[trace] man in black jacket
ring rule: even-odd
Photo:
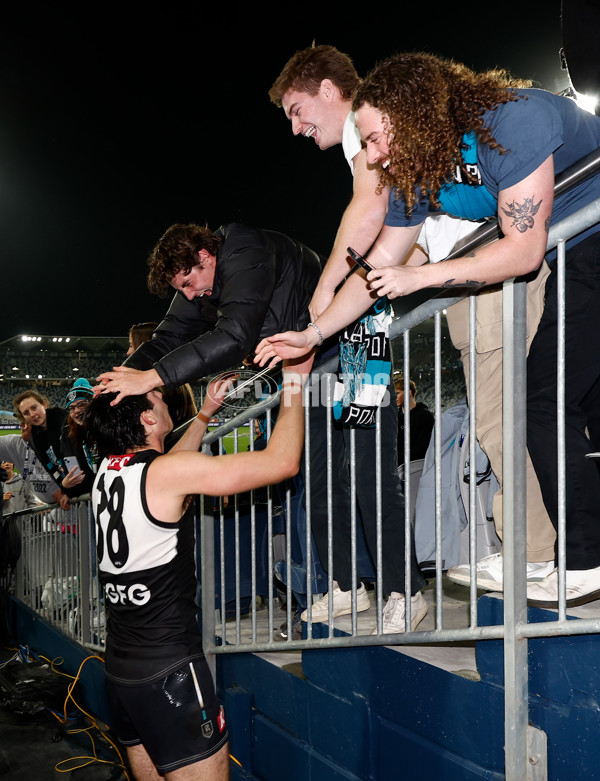
[[[171,286],[177,290],[166,315],[149,341],[143,344],[120,366],[98,376],[104,392],[117,392],[116,403],[126,396],[145,393],[160,386],[173,387],[239,365],[263,337],[288,328],[306,327],[309,321],[308,306],[321,273],[321,261],[314,251],[283,234],[235,223],[222,226],[214,232],[202,226],[176,224],[170,227],[160,239],[149,258],[148,286],[151,292],[165,296]]]

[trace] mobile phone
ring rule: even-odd
[[[364,269],[368,271],[372,270],[373,267],[365,260],[365,258],[358,253],[351,247],[347,247],[347,251],[349,255],[355,263]]]
[[[65,465],[67,469],[67,471],[71,471],[74,467],[78,467],[80,466],[77,458],[72,456],[65,456],[64,459]]]

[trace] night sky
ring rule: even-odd
[[[11,11],[0,25],[0,243],[2,307],[0,341],[18,334],[121,336],[135,321],[160,320],[169,302],[146,292],[146,257],[164,230],[174,222],[200,222],[214,228],[232,221],[283,231],[327,255],[351,190],[351,177],[340,146],[322,153],[312,141],[294,138],[282,111],[269,103],[268,90],[289,56],[313,42],[332,44],[351,55],[361,76],[383,58],[402,50],[425,50],[460,60],[479,70],[500,65],[555,92],[568,85],[558,54],[561,44],[560,0],[530,0],[516,5],[496,7],[497,19],[462,11],[459,4],[423,3],[362,4],[353,22],[337,22],[327,3],[303,3],[299,10],[286,3],[213,3],[208,13],[202,3],[161,3],[162,10],[123,11],[128,5],[23,4],[23,11]],[[424,8],[425,16],[400,11],[401,7]]]

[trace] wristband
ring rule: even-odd
[[[200,411],[199,410],[196,417],[202,421],[207,424],[210,422],[210,418]]]
[[[307,327],[311,327],[314,328],[318,336],[319,340],[317,344],[318,348],[319,347],[323,344],[323,337],[321,331],[317,325],[313,322],[309,322]]]

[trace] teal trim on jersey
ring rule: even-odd
[[[483,184],[475,185],[466,184],[455,180],[454,182],[445,184],[440,190],[439,199],[443,211],[471,220],[478,220],[496,215],[497,209],[497,203],[495,199]],[[462,151],[463,161],[471,173],[475,173],[481,182],[478,165],[477,152],[477,140],[474,132],[463,134],[463,141],[464,147]],[[458,170],[456,175],[461,176]]]

